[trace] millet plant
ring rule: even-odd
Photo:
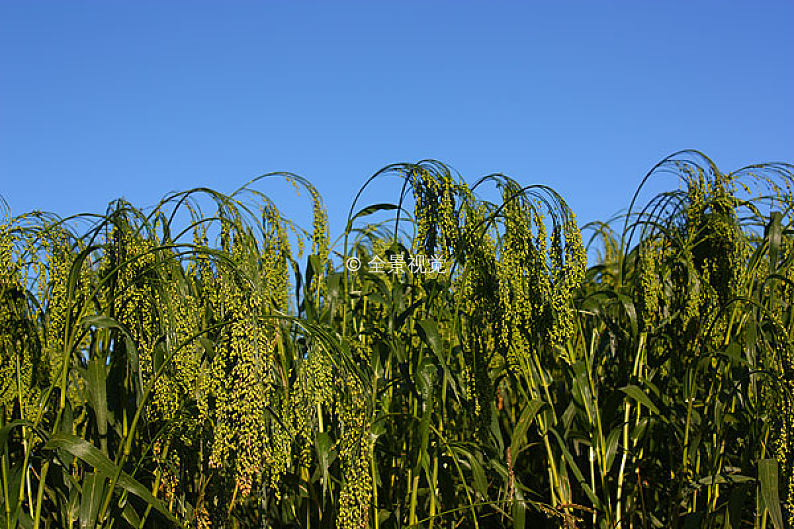
[[[103,215],[86,214],[64,219],[37,211],[14,217],[4,209],[0,236],[0,528],[407,528],[783,528],[794,527],[794,199],[794,165],[754,165],[726,174],[698,151],[681,151],[661,161],[644,177],[625,215],[580,227],[565,200],[547,185],[526,185],[499,173],[469,184],[440,161],[390,165],[373,175],[354,198],[343,234],[332,244],[321,196],[307,180],[288,173],[266,174],[228,195],[202,188],[171,194],[147,211],[119,199]],[[285,180],[308,197],[313,217],[310,230],[290,219],[262,189],[275,179]],[[663,173],[678,178],[678,188],[641,202],[645,184]],[[396,185],[393,203],[360,204],[368,187]]]

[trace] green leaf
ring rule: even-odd
[[[487,498],[487,482],[484,470],[479,461],[474,454],[460,447],[455,447],[454,451],[463,456],[467,459],[471,470],[473,478],[474,490],[480,494],[483,498]]]
[[[74,522],[79,520],[81,492],[79,486],[72,486],[69,490],[69,494],[68,501],[63,503],[62,510],[62,518],[66,521],[66,527],[73,527]]]
[[[82,318],[82,325],[86,327],[91,326],[98,328],[96,329],[113,328],[123,330],[121,325],[114,319],[105,315],[90,315]]]
[[[653,404],[648,395],[639,387],[635,385],[629,385],[618,389],[627,395],[646,407],[655,414],[659,415],[659,410],[657,406]]]
[[[165,343],[161,340],[154,345],[152,353],[152,358],[154,370],[158,371],[163,364],[163,363],[169,356],[165,349]]]
[[[513,463],[515,464],[515,460],[519,453],[521,445],[525,442],[527,432],[534,418],[538,412],[544,405],[543,401],[539,400],[531,400],[524,408],[516,424],[513,429],[511,440],[511,454],[514,459]]]
[[[87,371],[87,380],[90,403],[95,416],[102,452],[107,454],[107,437],[108,425],[107,418],[108,414],[107,403],[107,382],[106,359],[101,356],[89,360]]]
[[[432,408],[432,403],[430,402],[435,391],[435,382],[437,378],[437,370],[428,357],[423,358],[418,367],[415,377],[416,384],[423,398],[423,407],[427,407]]]
[[[487,482],[484,470],[478,459],[477,459],[472,455],[469,459],[471,464],[471,469],[474,477],[475,489],[482,495],[483,499],[488,497],[487,490]]]
[[[609,472],[615,459],[621,432],[621,427],[617,426],[610,431],[605,442],[606,445],[605,450],[605,470]]]
[[[762,496],[766,509],[769,514],[775,529],[783,529],[783,521],[778,490],[778,463],[776,459],[764,459],[758,461],[758,473],[761,489]]]
[[[418,333],[423,340],[430,348],[436,357],[444,373],[445,378],[450,385],[457,399],[458,391],[454,384],[454,378],[449,368],[444,353],[443,341],[438,331],[437,325],[435,321],[431,319],[426,319],[419,322]]]
[[[363,208],[350,218],[345,229],[345,233],[350,231],[355,220],[362,217],[370,215],[379,211],[385,211],[398,209],[397,205],[390,203],[378,203]]]
[[[441,339],[437,329],[436,321],[426,319],[418,322],[421,330],[420,335],[429,346],[439,360],[443,361],[442,356],[443,352],[442,347],[443,347]]]
[[[103,453],[85,440],[73,435],[61,432],[54,434],[44,446],[45,450],[63,449],[80,459],[106,476],[112,476],[116,474],[118,467]],[[138,497],[162,514],[170,521],[179,526],[179,523],[175,517],[170,513],[159,499],[155,498],[145,486],[123,471],[119,475],[117,486]]]
[[[329,434],[325,432],[317,434],[315,441],[315,446],[323,478],[322,482],[323,492],[323,498],[325,495],[329,480],[330,453],[333,443]]]
[[[98,250],[101,250],[101,246],[97,245],[93,245],[84,249],[77,255],[72,263],[67,280],[67,285],[66,294],[70,304],[74,301],[74,295],[77,289],[77,284],[82,267],[84,262],[91,252]]]
[[[87,472],[84,477],[82,484],[82,492],[80,504],[80,511],[79,520],[81,529],[90,529],[95,527],[97,523],[97,517],[105,487],[105,476],[94,472]]]
[[[578,483],[582,488],[587,496],[596,508],[601,508],[601,504],[600,500],[589,485],[562,437],[554,428],[550,428],[549,432],[553,434],[556,438],[564,459],[573,472]]]
[[[782,223],[783,217],[781,212],[773,211],[770,220],[765,229],[765,238],[767,239],[769,246],[769,252],[770,272],[775,273],[778,267],[778,259],[782,242],[782,238],[783,228]]]
[[[82,325],[87,327],[92,326],[98,329],[115,329],[121,332],[125,340],[126,353],[131,366],[134,373],[139,374],[139,358],[137,348],[133,339],[127,327],[110,317],[103,315],[90,315],[83,318]]]
[[[203,349],[208,362],[212,362],[214,358],[215,354],[215,344],[209,339],[204,336],[199,336],[198,340]]]
[[[11,511],[11,519],[12,523],[16,515],[22,516],[25,512],[22,508],[22,501],[18,494],[23,477],[23,468],[20,460],[17,464],[13,464],[6,474],[3,478],[7,484],[8,492],[9,493],[8,504]]]
[[[7,442],[8,437],[12,429],[16,428],[27,427],[31,427],[34,425],[30,421],[20,420],[15,420],[0,429],[0,451],[4,448]]]

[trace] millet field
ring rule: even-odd
[[[0,529],[87,528],[415,528],[781,529],[794,527],[794,165],[775,162],[723,173],[702,153],[684,150],[665,159],[637,179],[638,192],[619,218],[581,226],[562,196],[546,185],[527,185],[498,173],[468,182],[441,162],[390,165],[368,179],[352,204],[345,231],[332,242],[322,198],[308,180],[286,173],[264,175],[230,194],[203,188],[168,195],[155,207],[143,209],[119,199],[103,213],[64,218],[48,213],[0,214]],[[294,218],[267,194],[273,180],[288,180],[310,205],[314,219]],[[398,181],[391,203],[362,204],[363,189]],[[644,200],[644,185],[664,175],[677,186]]]

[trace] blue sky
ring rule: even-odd
[[[525,184],[544,183],[560,191],[583,222],[608,217],[625,207],[644,172],[666,155],[684,148],[700,149],[726,171],[762,161],[794,161],[794,2],[414,2],[154,2],[6,2],[0,3],[0,192],[16,215],[35,208],[65,215],[103,211],[107,203],[120,195],[141,206],[153,204],[166,192],[206,185],[228,193],[256,175],[271,171],[291,171],[310,179],[322,193],[337,235],[354,194],[369,175],[389,163],[434,158],[452,165],[469,181],[491,172],[504,172]],[[298,223],[309,224],[308,209],[289,197],[289,188],[275,184],[261,185]],[[368,195],[369,201],[389,200],[397,190],[397,181],[385,181]],[[659,190],[676,184],[670,181],[656,183]]]

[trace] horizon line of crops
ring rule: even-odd
[[[307,180],[287,173],[266,174],[229,195],[203,188],[170,194],[148,212],[119,199],[102,215],[85,214],[65,219],[38,212],[3,219],[0,234],[0,528],[220,527],[395,528],[402,527],[782,528],[794,526],[794,317],[794,166],[784,163],[753,165],[726,175],[698,151],[681,151],[661,161],[645,176],[625,215],[611,222],[580,226],[563,198],[546,185],[523,185],[498,173],[468,185],[440,161],[389,165],[368,179],[354,200],[343,236],[332,246],[321,196]],[[259,187],[278,177],[306,190],[314,213],[311,231],[298,228]],[[344,268],[347,257],[407,260],[417,254],[443,258],[445,273],[426,274],[404,267],[396,274]],[[359,206],[365,189],[391,176],[402,182],[395,203]],[[680,187],[638,203],[644,183],[662,173],[677,175]]]

